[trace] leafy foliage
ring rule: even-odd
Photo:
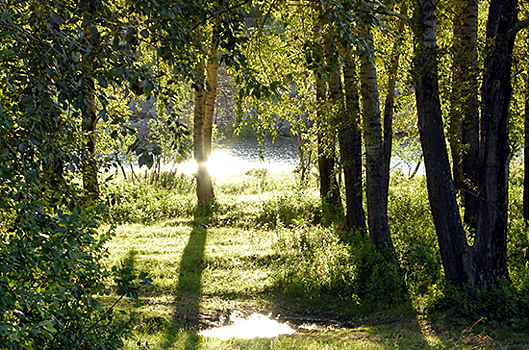
[[[527,317],[529,310],[529,303],[527,298],[527,294],[518,290],[508,281],[502,281],[497,284],[489,288],[477,289],[471,289],[460,287],[448,286],[444,291],[432,299],[430,311],[437,310],[435,311],[443,310],[458,323],[462,326],[472,324],[477,322],[481,322],[495,326],[501,326],[515,330],[525,330],[529,325],[529,320]]]
[[[389,252],[376,249],[366,236],[355,237],[353,244],[354,263],[357,267],[357,273],[355,277],[355,292],[362,302],[363,309],[372,310],[389,309],[402,304],[407,300],[407,290],[398,264],[391,260],[391,255]]]
[[[0,26],[0,63],[3,72],[0,88],[0,343],[3,349],[105,349],[122,347],[124,335],[129,334],[134,314],[121,315],[112,308],[104,308],[96,297],[111,292],[105,285],[109,277],[116,280],[119,295],[135,298],[134,290],[138,283],[149,284],[147,276],[138,276],[125,266],[111,271],[100,262],[106,254],[104,244],[111,236],[111,232],[101,234],[97,231],[100,213],[106,208],[86,197],[74,180],[89,155],[83,152],[85,140],[79,132],[82,114],[90,107],[92,95],[101,107],[97,117],[106,120],[111,117],[107,112],[108,98],[104,90],[109,84],[128,81],[134,89],[139,86],[138,73],[142,69],[133,65],[134,36],[103,2],[93,2],[99,17],[94,18],[88,8],[70,1],[3,2]]]

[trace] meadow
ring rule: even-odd
[[[393,238],[401,268],[397,271],[377,256],[366,237],[343,230],[340,221],[322,224],[321,206],[315,176],[301,184],[296,173],[271,174],[265,170],[253,170],[246,173],[215,179],[216,200],[206,206],[196,206],[193,177],[169,172],[143,175],[134,180],[118,177],[106,184],[103,197],[110,210],[106,220],[116,233],[108,245],[108,264],[128,264],[139,272],[145,272],[152,280],[152,286],[139,288],[137,302],[119,302],[119,308],[136,312],[138,323],[127,341],[127,349],[485,349],[524,349],[529,347],[528,297],[529,293],[527,254],[529,239],[518,213],[511,216],[509,253],[512,282],[498,287],[494,291],[467,293],[446,288],[423,177],[409,178],[403,174],[393,173],[390,194],[389,215]],[[248,317],[256,312],[291,326],[297,333],[269,338],[240,339],[236,338],[219,339],[200,335],[202,330],[228,325],[232,316]],[[514,171],[512,178],[512,208],[521,205],[520,179]],[[101,299],[110,306],[116,299],[113,295]]]

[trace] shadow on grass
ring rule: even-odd
[[[301,330],[298,336],[279,338],[284,347],[305,349],[323,346],[328,342],[339,344],[345,342],[354,347],[365,348],[377,345],[380,349],[404,348],[409,349],[429,349],[435,346],[428,341],[410,305],[400,312],[390,315],[383,313],[379,316],[358,315],[358,310],[349,313],[343,312],[349,308],[351,303],[344,300],[315,301],[306,296],[306,291],[296,298],[273,291],[269,301],[274,314],[286,315],[284,319],[296,324],[297,319],[303,324],[317,324],[319,331],[315,332]],[[207,236],[207,224],[211,218],[206,212],[197,211],[194,216],[193,227],[181,257],[178,280],[175,287],[173,305],[174,309],[171,322],[167,326],[160,349],[171,349],[200,350],[204,345],[198,333],[202,315],[201,305],[203,292],[202,279],[205,266],[205,247]],[[233,348],[249,349],[257,347],[256,342],[270,348],[271,340],[233,340]]]
[[[168,327],[165,342],[162,346],[163,349],[174,348],[189,350],[197,350],[200,346],[200,340],[197,327],[200,317],[200,306],[202,291],[202,275],[204,267],[204,252],[207,233],[207,223],[209,219],[209,215],[206,216],[202,215],[204,210],[198,209],[195,214],[194,226],[189,236],[189,240],[182,254],[179,270],[179,275],[175,293],[174,306],[175,308],[172,325]]]

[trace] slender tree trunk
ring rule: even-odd
[[[330,222],[340,216],[342,207],[339,188],[335,172],[335,160],[336,134],[331,131],[333,125],[330,114],[327,107],[328,98],[326,85],[323,80],[320,72],[316,69],[315,76],[317,111],[317,131],[318,153],[318,164],[320,179],[320,194],[322,201],[324,220]],[[313,8],[318,14],[315,20],[314,31],[314,42],[322,44],[322,53],[324,50],[324,46],[322,38],[322,29],[326,19],[320,6],[313,4]],[[326,62],[322,61],[320,67]],[[323,61],[323,55],[321,56]]]
[[[450,114],[450,142],[453,164],[453,177],[456,190],[462,189],[464,201],[464,222],[470,229],[474,229],[477,212],[477,206],[478,202],[476,189],[478,172],[479,128],[478,84],[477,53],[478,5],[478,0],[459,0],[455,7],[454,26],[454,35],[452,75],[452,90]]]
[[[389,190],[390,172],[390,168],[392,152],[393,130],[393,123],[395,91],[400,55],[400,47],[402,40],[400,37],[394,44],[390,60],[390,68],[388,73],[389,77],[385,102],[384,107],[383,134],[384,152],[384,180],[386,196]],[[404,32],[404,21],[400,21],[397,30],[397,35],[402,36]],[[401,5],[401,12],[405,17],[407,14],[407,5],[404,1]]]
[[[447,282],[451,284],[462,285],[468,281],[468,277],[465,267],[465,256],[468,246],[466,238],[458,208],[445,141],[439,94],[438,77],[436,31],[436,0],[417,0],[413,20],[413,27],[415,39],[415,52],[413,72],[416,92],[416,100],[420,137],[424,158],[427,181],[428,195],[439,244],[443,266]]]
[[[525,139],[523,152],[524,170],[523,193],[523,217],[527,226],[529,223],[529,68],[527,72],[528,75],[525,79],[525,121],[524,125]]]
[[[346,226],[351,229],[365,229],[365,218],[362,203],[362,184],[361,161],[361,145],[357,145],[360,140],[355,140],[355,136],[359,135],[358,129],[354,122],[354,114],[352,117],[347,113],[345,103],[345,98],[342,85],[340,64],[338,54],[339,51],[334,42],[333,34],[326,36],[326,55],[330,72],[329,88],[330,96],[329,100],[332,113],[338,129],[338,135],[340,150],[340,156],[345,178],[346,210]],[[345,53],[346,60],[349,60],[348,71],[344,68],[344,72],[349,80],[348,85],[354,84],[354,71],[350,72],[352,58],[350,54]],[[349,90],[348,92],[351,93],[352,86],[348,86]],[[358,165],[358,159],[354,157],[360,156],[360,162]],[[356,96],[358,102],[358,96]]]
[[[320,195],[322,199],[325,220],[331,221],[337,217],[341,207],[341,202],[339,188],[336,178],[335,170],[335,135],[330,132],[328,117],[323,109],[324,105],[323,103],[326,99],[326,93],[325,84],[320,77],[316,77],[316,95],[318,103],[317,122],[318,161],[320,180]]]
[[[97,122],[94,92],[92,91],[86,91],[85,102],[86,100],[86,106],[82,113],[82,130],[84,142],[83,180],[83,186],[85,191],[91,198],[95,199],[99,198],[99,192],[98,169],[97,161],[95,157]]]
[[[509,114],[509,106],[512,92],[511,81],[512,54],[514,45],[515,33],[514,29],[517,21],[517,0],[491,0],[489,10],[482,91],[482,106],[480,152],[479,151],[480,175],[478,184],[479,192],[479,208],[476,226],[476,234],[473,252],[472,277],[472,284],[478,286],[486,286],[494,283],[502,278],[508,278],[508,273],[506,251],[507,237],[508,197],[508,176],[510,153],[508,128]]]
[[[360,111],[358,87],[356,75],[356,68],[354,59],[350,53],[345,55],[343,71],[344,71],[345,99],[346,112],[343,125],[340,132],[340,143],[341,155],[344,165],[346,203],[347,207],[346,216],[346,223],[349,228],[364,231],[366,230],[366,223],[365,214],[363,206],[362,163],[362,144],[360,122]]]
[[[218,55],[218,44],[215,42],[211,44],[210,51],[208,55],[207,68],[207,80],[208,84],[206,88],[207,90],[205,98],[205,115],[203,129],[204,127],[204,152],[207,159],[211,156],[212,138],[212,131],[214,110],[217,92],[218,82],[218,70],[219,66]]]
[[[99,169],[95,155],[97,124],[97,110],[95,98],[93,70],[94,59],[88,52],[83,55],[84,73],[82,79],[82,85],[84,97],[84,105],[82,108],[82,119],[81,128],[83,136],[84,148],[82,171],[83,187],[87,195],[94,199],[99,199],[99,188],[98,173]],[[89,45],[97,45],[96,39],[92,34],[94,28],[90,24],[85,28],[86,34],[86,39]]]
[[[387,212],[387,194],[385,190],[384,163],[384,152],[382,132],[380,106],[376,70],[374,63],[374,57],[367,51],[362,59],[361,70],[361,90],[363,105],[363,120],[366,163],[366,192],[368,224],[369,233],[371,240],[376,247],[381,248],[388,248],[394,255],[394,249],[390,234]],[[373,48],[373,40],[371,34],[366,27],[364,30],[364,37],[366,42]]]
[[[194,157],[197,163],[197,171],[196,175],[197,185],[196,189],[197,197],[199,203],[204,203],[214,198],[214,196],[211,177],[206,166],[207,156],[205,152],[204,141],[204,125],[206,109],[206,92],[204,89],[204,84],[197,84],[195,91],[194,123],[193,127],[194,143]],[[197,65],[197,74],[203,76],[205,72],[205,63],[203,58],[201,58]]]

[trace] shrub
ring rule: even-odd
[[[510,281],[501,281],[495,285],[488,288],[478,289],[472,289],[465,286],[461,287],[447,286],[444,291],[431,300],[431,305],[428,311],[431,315],[435,311],[441,310],[446,312],[448,316],[464,326],[470,324],[480,321],[496,326],[500,325],[514,329],[525,330],[529,325],[529,299],[526,294],[522,293],[514,287]]]
[[[401,304],[407,300],[406,288],[401,272],[397,263],[390,258],[391,255],[387,252],[379,251],[372,245],[367,236],[356,236],[352,244],[353,254],[353,261],[356,266],[355,285],[355,292],[361,301],[363,308],[367,311],[389,309]]]
[[[62,210],[51,211],[40,203],[28,201],[21,209],[12,225],[6,225],[0,233],[2,244],[0,248],[0,342],[2,348],[17,349],[109,349],[122,347],[122,337],[128,334],[134,322],[134,314],[118,314],[111,308],[104,308],[97,299],[98,295],[110,293],[105,284],[106,280],[113,276],[120,289],[117,294],[135,298],[136,278],[134,271],[127,267],[108,269],[100,264],[106,254],[104,244],[111,237],[111,233],[97,234],[95,218],[82,208],[74,207],[70,211]]]

